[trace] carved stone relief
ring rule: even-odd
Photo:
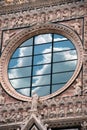
[[[82,125],[81,123],[82,129],[83,130],[87,130],[87,122],[85,121],[83,121]]]
[[[38,130],[36,126],[35,125],[29,130]]]
[[[26,102],[19,102],[15,104],[16,103],[5,104],[7,103],[0,105],[0,124],[13,123],[13,122],[17,123],[20,122],[24,122],[28,121],[31,115],[31,114],[35,114],[37,118],[43,123],[41,124],[43,124],[45,120],[49,119],[52,120],[65,119],[69,117],[73,118],[71,119],[82,117],[80,116],[84,116],[84,120],[87,116],[87,97],[86,95],[84,99],[84,96],[78,96],[80,97],[74,96],[72,97],[65,97],[61,98],[61,101],[59,97],[59,99],[60,101],[58,105],[55,98],[54,98],[50,100],[51,107],[50,105],[49,107],[49,103],[46,107],[41,108],[40,105],[41,104],[38,104],[38,108],[36,112],[36,114],[35,111],[32,111],[31,113],[31,108],[29,109],[27,109],[27,105],[28,103]],[[53,106],[52,103],[54,100],[55,102],[55,103]],[[21,106],[19,110],[19,104],[21,103]],[[43,106],[45,106],[44,102],[43,101]],[[13,111],[13,105],[15,109]],[[30,104],[29,108],[31,106],[31,102]],[[45,101],[48,102],[48,100]],[[6,107],[6,109],[3,108]]]
[[[81,122],[82,130],[86,130],[87,128],[87,79],[87,56],[86,52],[87,48],[87,18],[85,15],[85,19],[84,36],[84,46],[85,52],[84,50],[83,74],[83,83],[84,85],[82,90],[82,88],[82,82],[76,81],[72,84],[70,89],[67,90],[67,93],[61,94],[61,95],[51,99],[47,100],[42,100],[41,103],[36,100],[36,104],[35,107],[33,106],[34,100],[31,106],[31,101],[27,98],[24,99],[28,101],[29,102],[19,102],[15,99],[11,97],[1,90],[0,93],[0,125],[4,124],[4,125],[8,123],[8,124],[13,123],[26,122],[26,120],[29,120],[31,113],[31,107],[32,105],[32,109],[35,109],[39,115],[38,119],[42,119],[42,123],[43,122],[47,120],[59,120],[59,119],[63,121],[67,119],[71,118],[74,120],[75,116],[77,118],[76,122],[82,118],[85,121],[79,121]],[[82,29],[83,25],[82,23],[82,19],[78,19],[77,16],[81,17],[86,14],[86,7],[87,5],[82,5],[77,7],[71,6],[66,8],[66,7],[59,8],[59,6],[52,7],[52,10],[48,9],[50,8],[48,6],[43,12],[43,9],[39,9],[34,11],[32,9],[29,13],[29,11],[25,11],[11,14],[3,15],[0,18],[0,38],[1,36],[1,30],[5,29],[3,32],[2,51],[5,48],[11,38],[13,39],[15,35],[20,34],[18,33],[22,31],[22,29],[16,29],[22,27],[39,25],[41,24],[53,22],[57,22],[61,24],[65,25],[69,27],[79,35],[82,40]],[[15,47],[15,45],[13,41],[9,46],[8,50],[6,52],[7,54],[13,43]],[[19,128],[15,128],[15,130],[21,130],[20,126]],[[24,1],[25,0],[21,0],[18,2],[23,3]],[[76,37],[75,36],[75,40],[79,43]],[[76,20],[71,20],[73,18],[77,18]],[[34,29],[32,29],[28,31],[32,31],[33,33]],[[81,94],[83,90],[83,95],[82,97]],[[2,59],[3,61],[5,55],[4,55]],[[15,97],[15,93],[13,93],[14,98]],[[20,95],[19,94],[19,99],[21,99]],[[70,20],[70,21],[66,21],[66,20]],[[38,30],[37,28],[34,30]],[[4,83],[3,81],[3,85],[5,85]],[[33,128],[31,129],[35,129],[37,128]],[[24,36],[23,34],[20,35]],[[13,130],[13,127],[12,129],[9,130]],[[10,91],[11,92],[9,89],[8,92]],[[50,127],[49,130],[51,130]],[[12,30],[15,29],[14,31]],[[81,50],[82,52],[82,47]]]
[[[83,4],[82,6],[78,6],[80,7],[78,8],[74,6],[73,8],[72,6],[70,10],[68,6],[66,7],[68,8],[62,8],[62,10],[58,7],[57,9],[57,5],[55,8],[53,7],[52,6],[53,10],[51,10],[50,11],[48,7],[47,9],[43,11],[44,10],[37,11],[39,10],[32,11],[28,12],[30,11],[25,11],[17,13],[12,14],[12,17],[11,14],[3,15],[2,15],[0,19],[1,23],[1,28],[8,28],[21,27],[26,25],[26,24],[30,25],[31,23],[31,26],[33,21],[33,24],[37,24],[40,23],[53,21],[60,20],[68,19],[72,18],[76,18],[76,16],[84,16],[82,15],[86,14],[86,6],[85,8]],[[78,13],[79,11],[79,15]],[[77,26],[79,26],[78,24]]]
[[[87,51],[87,16],[85,16],[84,19],[84,49],[86,49]]]
[[[62,23],[67,26],[68,26],[76,32],[80,37],[82,40],[83,30],[83,19],[75,19],[68,21],[64,22],[66,21],[62,22],[60,23]]]
[[[81,79],[76,79],[76,84],[74,86],[74,95],[78,96],[81,95],[82,88],[81,90],[82,86]]]
[[[0,90],[0,105],[4,104],[5,102],[5,97],[3,95],[1,87]]]
[[[82,64],[82,60],[83,54],[82,54],[83,52],[81,42],[78,36],[70,29],[66,26],[61,25],[59,24],[60,25],[54,24],[49,24],[49,25],[47,24],[46,26],[46,24],[42,26],[41,27],[39,26],[35,26],[37,28],[31,28],[23,29],[19,30],[19,33],[16,33],[14,37],[11,38],[13,39],[8,42],[10,42],[6,48],[7,48],[6,52],[6,54],[4,50],[4,53],[2,55],[3,58],[2,57],[2,61],[1,64],[3,64],[3,62],[7,61],[3,59],[4,58],[5,58],[4,55],[5,54],[7,57],[7,54],[9,54],[8,58],[6,58],[6,59],[11,58],[9,56],[14,52],[11,50],[15,49],[13,50],[17,49],[15,47],[19,45],[17,44],[20,44],[24,41],[22,40],[26,40],[27,37],[24,36],[27,36],[29,37],[30,34],[30,37],[37,34],[41,32],[41,34],[43,29],[43,33],[45,32],[46,34],[46,29],[48,33],[50,30],[48,29],[54,30],[61,34],[61,30],[64,34],[64,32],[68,32],[63,35],[66,35],[67,39],[69,36],[69,39],[73,42],[74,42],[75,45],[78,53],[78,57],[80,57],[79,61],[78,59],[78,65],[80,63],[81,64]],[[22,98],[24,101],[24,98],[25,100],[24,95],[23,98],[21,96],[22,96],[22,95],[18,94],[19,95],[20,95],[19,97],[18,95],[18,99],[20,99],[20,97]],[[11,90],[9,91],[14,91],[13,88],[9,88],[11,87],[7,88],[7,85],[6,86],[6,88],[9,89]],[[79,67],[77,67],[78,70],[79,68],[80,67],[82,66],[80,64]],[[14,94],[14,97],[17,92],[14,92],[13,96]],[[1,65],[1,68],[2,68],[3,65]],[[74,78],[75,78],[75,76],[71,77]],[[3,77],[4,79],[4,76],[0,76]],[[7,68],[8,67],[4,68],[7,69]],[[3,69],[0,70],[3,71]],[[5,77],[7,75],[6,73]],[[11,84],[8,85],[11,86]],[[28,99],[28,97],[25,98]],[[77,70],[76,73],[78,72]],[[71,81],[72,83],[72,78]],[[7,84],[7,82],[5,83],[6,84]],[[39,28],[40,27],[40,30],[39,29]],[[13,92],[9,92],[11,93]],[[17,98],[17,94],[16,96]],[[56,27],[56,30],[55,29]],[[57,29],[58,28],[60,29]],[[68,29],[70,30],[67,30]],[[22,30],[24,31],[21,31]],[[34,30],[36,31],[33,31]],[[24,38],[26,39],[23,39]],[[76,40],[77,39],[79,40]]]
[[[39,10],[35,9],[37,10],[26,11],[22,11],[15,13],[3,15],[0,18],[0,30],[6,29],[5,30],[16,28],[19,28],[29,26],[33,26],[37,24],[40,24],[48,22],[48,23],[50,22],[54,22],[68,19],[68,20],[72,18],[76,18],[76,17],[85,15],[86,13],[86,6],[84,5],[79,5],[79,8],[75,7],[75,4],[74,7],[72,5],[70,9],[68,5],[67,8],[65,8],[63,7],[62,9],[58,6],[59,7],[55,6],[51,7],[51,9],[49,9],[49,7],[45,9],[45,7],[43,10],[43,8]],[[71,24],[69,26],[73,28],[80,36],[82,32],[81,24],[82,25],[81,21],[79,20],[75,21],[74,20],[72,24],[72,21]],[[8,35],[8,33],[5,34]],[[5,36],[8,37],[10,36]],[[79,11],[79,15],[78,13]]]
[[[17,32],[18,33],[23,29],[19,29],[15,30],[7,30],[3,31],[2,36],[2,51],[3,51],[5,47],[6,47],[9,42],[10,40],[11,42],[12,37],[13,39],[16,34],[17,36]]]

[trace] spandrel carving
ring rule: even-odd
[[[76,79],[76,84],[74,86],[74,95],[79,95],[77,96],[81,95],[81,90],[82,86],[81,79]]]

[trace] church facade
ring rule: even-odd
[[[1,0],[0,3],[0,130],[87,130],[87,1],[85,0],[28,0]]]

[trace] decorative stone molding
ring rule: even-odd
[[[59,6],[68,4],[71,5],[74,3],[77,4],[85,2],[86,4],[86,0],[51,0],[47,1],[49,0],[44,1],[36,0],[4,0],[0,1],[0,12],[1,14],[5,13],[16,12],[22,10],[28,10],[29,9],[30,10],[34,8],[39,8],[37,7],[42,8],[43,8],[43,6],[45,7],[50,6],[48,7],[55,5],[53,6],[58,5],[59,5]],[[7,1],[9,2],[6,2]]]
[[[72,125],[78,126],[78,125],[85,128],[87,124],[84,122],[87,121],[87,96],[85,95],[86,96],[82,96],[64,97],[59,97],[53,98],[49,101],[47,100],[44,102],[42,102],[42,106],[43,106],[42,108],[40,103],[39,102],[37,111],[31,111],[31,102],[21,102],[16,103],[10,102],[12,103],[6,104],[6,103],[1,105],[0,108],[0,129],[6,126],[7,123],[8,125],[9,126],[14,124],[15,121],[15,126],[21,126],[19,127],[24,129],[22,130],[25,130],[25,128],[30,128],[29,125],[30,127],[33,123],[38,123],[38,126],[39,124],[39,123],[43,126],[44,124],[48,124],[48,127],[55,127],[68,126],[74,126]],[[21,103],[21,105],[19,108],[19,104]],[[13,109],[13,105],[14,107],[16,109]],[[57,101],[59,100],[60,102]],[[47,107],[46,105],[47,102]],[[53,103],[54,101],[54,105]]]
[[[32,2],[29,0],[20,0],[16,3],[5,3],[5,0],[1,0],[0,3],[0,44],[1,46],[2,31],[3,33],[5,38],[6,38],[6,34],[5,33],[10,31],[10,35],[7,36],[7,39],[4,40],[2,48],[2,54],[0,58],[0,83],[1,83],[4,90],[0,89],[1,90],[0,103],[0,130],[21,130],[25,123],[26,122],[28,123],[31,116],[31,113],[35,112],[42,121],[44,124],[48,124],[49,128],[54,128],[79,126],[82,130],[87,130],[87,1],[85,0],[48,0],[44,1],[38,0],[32,0]],[[57,33],[62,34],[72,41],[74,44],[77,50],[78,56],[78,62],[76,70],[73,76],[65,86],[61,89],[55,93],[52,94],[48,96],[39,98],[39,100],[36,107],[37,111],[31,111],[32,98],[20,95],[14,90],[8,80],[7,69],[8,63],[10,58],[12,54],[19,45],[24,41],[32,36],[44,33],[49,33],[50,31],[54,33]],[[81,85],[80,85],[83,96],[79,94],[78,93],[73,95],[75,91],[75,89],[71,92],[73,96],[67,96],[63,97],[61,96],[65,96],[59,93],[64,92],[65,92],[66,88],[68,91],[71,89],[67,89],[73,87],[73,86],[77,85],[76,80],[76,79],[81,78]],[[82,69],[82,77],[78,74],[80,74],[81,67]],[[13,29],[14,31],[14,36],[12,33]],[[53,23],[57,23],[58,24],[53,24]],[[82,21],[83,19],[83,23],[82,25]],[[84,42],[84,44],[81,43]],[[83,30],[81,29],[84,28]],[[6,92],[3,91],[5,90]],[[23,101],[18,101],[21,100]]]
[[[0,40],[2,39],[2,30],[5,30],[3,34],[4,34],[3,37],[5,37],[4,41],[6,38],[6,37],[10,38],[11,36],[11,35],[7,33],[8,32],[14,29],[14,30],[20,28],[20,29],[26,27],[30,27],[36,25],[44,24],[45,23],[60,22],[68,20],[75,19],[77,18],[77,23],[75,20],[74,23],[70,24],[70,27],[74,30],[80,35],[82,30],[81,31],[82,26],[80,25],[82,25],[78,18],[80,18],[86,15],[87,9],[86,11],[87,3],[81,2],[82,3],[78,3],[78,7],[75,3],[69,4],[65,4],[65,6],[61,5],[59,6],[58,4],[54,5],[50,6],[52,7],[47,7],[37,8],[33,9],[33,7],[30,11],[29,9],[27,10],[16,12],[18,11],[14,12],[14,10],[12,13],[8,13],[1,15],[0,20]],[[1,51],[3,51],[5,47],[7,44],[7,42],[2,45],[1,44],[3,42],[1,40],[0,46],[1,45],[2,49]],[[81,38],[83,37],[81,36],[80,36]],[[85,37],[86,39],[86,34]],[[86,43],[85,46],[86,48]],[[5,33],[6,32],[6,35]]]
[[[38,130],[47,130],[48,125],[43,123],[41,120],[40,116],[39,115],[37,116],[36,114],[32,113],[30,117],[25,123],[25,124],[22,128],[21,130],[36,130],[40,129]],[[37,126],[37,127],[36,128],[36,126]],[[37,128],[38,128],[38,129],[37,129]]]
[[[76,84],[74,86],[74,95],[78,95],[76,96],[81,95],[82,89],[81,91],[82,85],[80,77],[79,79],[76,79]]]
[[[8,44],[10,40],[14,38],[14,36],[18,34],[18,33],[22,31],[22,29],[19,29],[15,30],[7,30],[3,31],[2,40],[2,52],[4,49]]]
[[[78,63],[75,71],[73,75],[66,85],[58,91],[54,93],[49,95],[49,96],[42,97],[39,99],[44,100],[50,98],[59,94],[69,87],[72,82],[74,81],[78,74],[82,66],[83,52],[83,50],[81,42],[77,34],[71,30],[71,29],[66,26],[59,24],[58,25],[54,24],[42,24],[44,25],[35,26],[31,28],[32,27],[23,30],[22,32],[16,35],[15,36],[10,42],[9,40],[9,43],[2,54],[1,59],[0,70],[1,82],[3,86],[3,87],[6,91],[8,93],[13,97],[17,98],[17,99],[26,101],[31,100],[31,98],[24,96],[16,92],[11,85],[8,80],[7,68],[8,64],[9,61],[12,54],[15,50],[22,42],[35,35],[41,34],[44,33],[48,33],[52,32],[53,33],[57,33],[63,35],[72,41],[72,42],[75,46],[77,50],[78,56]]]
[[[1,15],[0,20],[0,28],[3,29],[15,28],[20,27],[31,26],[37,24],[49,22],[54,22],[68,19],[81,17],[85,15],[86,15],[87,9],[86,11],[87,3],[83,4],[85,3],[78,4],[78,5],[77,7],[75,3],[72,3],[74,4],[63,6],[58,6],[58,5],[50,7],[42,8],[33,10],[21,11],[19,12]],[[77,23],[78,25],[78,22]]]

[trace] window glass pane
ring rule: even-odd
[[[30,88],[25,88],[23,89],[17,89],[16,91],[20,93],[21,95],[21,93],[26,96],[30,96]]]
[[[9,63],[9,68],[21,67],[26,66],[30,66],[32,63],[32,57],[22,57],[24,58],[11,59]]]
[[[45,74],[49,74],[51,70],[51,65],[50,64],[46,64],[44,65],[34,66],[33,69],[33,75],[40,75]]]
[[[68,39],[63,36],[58,34],[54,34],[54,41],[63,41]]]
[[[52,42],[52,34],[43,34],[41,35],[35,36],[35,44],[40,44],[45,43]]]
[[[12,58],[19,57],[20,53],[20,49],[18,47],[14,53],[13,52]]]
[[[69,72],[65,73],[61,73],[53,74],[52,77],[52,83],[54,84],[59,83],[63,83],[68,81],[71,77],[73,73],[74,72]]]
[[[76,50],[69,50],[71,51],[58,52],[53,54],[53,62],[56,62],[70,60],[77,59],[77,55]]]
[[[32,54],[32,46],[27,47],[17,48],[13,55],[12,54],[12,58],[19,57],[27,56],[31,56]]]
[[[65,84],[60,84],[52,85],[52,93],[58,90],[64,86],[66,84],[64,83]]]
[[[51,53],[47,54],[46,54],[34,56],[34,65],[45,64],[46,63],[50,63],[51,61]]]
[[[77,60],[73,61],[69,61],[65,62],[55,63],[53,65],[53,73],[60,72],[68,71],[73,70],[74,71],[76,67],[77,61]],[[63,68],[64,68],[64,69],[63,70]]]
[[[31,67],[27,67],[23,68],[17,68],[8,70],[9,78],[15,78],[22,77],[31,76]]]
[[[43,85],[50,84],[50,75],[46,75],[42,76],[34,76],[32,79],[32,86],[38,86]]]
[[[7,67],[12,68],[13,68],[18,66],[18,59],[10,59],[9,66]]]
[[[26,41],[21,45],[20,46],[20,47],[33,45],[33,38],[29,39]]]
[[[38,94],[38,96],[45,96],[49,94],[50,94],[50,86],[44,86],[42,87],[38,87],[32,88],[32,94],[34,92]]]
[[[73,44],[72,45],[71,41],[67,40],[67,41],[58,42],[54,42],[54,46],[53,51],[60,51],[65,50],[74,49],[75,48]]]
[[[28,46],[30,47],[25,47],[19,48],[19,52],[20,51],[18,56],[20,57],[27,56],[31,56],[32,54],[32,46]]]
[[[10,80],[10,81],[13,87],[14,86],[16,88],[22,88],[30,86],[30,78],[20,78],[22,79],[18,79]]]
[[[76,68],[78,58],[77,56],[77,52],[75,47],[70,40],[63,36],[58,34],[54,34],[50,33],[52,34],[43,34],[35,36],[27,40],[20,45],[13,54],[9,62],[8,67],[8,77],[12,86],[20,93],[21,93],[27,96],[32,96],[32,92],[34,92],[34,91],[40,96],[44,96],[52,93],[56,91],[65,85],[72,76]]]
[[[43,44],[36,46],[34,46],[34,54],[40,54],[47,53],[51,52],[52,48],[51,45],[52,47],[52,43],[48,44]]]

